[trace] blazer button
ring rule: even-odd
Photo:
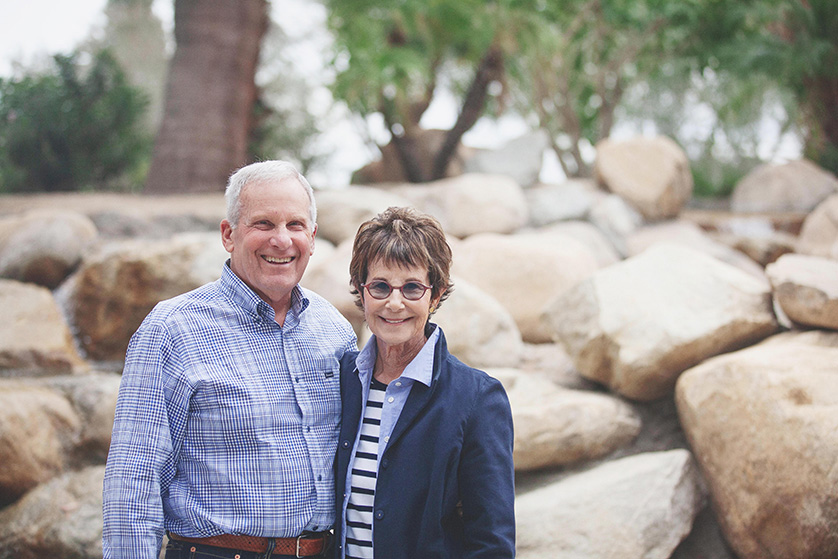
[[[378,520],[380,520],[384,518],[384,511],[379,509],[375,514],[375,518]]]

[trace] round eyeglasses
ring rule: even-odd
[[[427,286],[419,282],[413,281],[407,282],[399,287],[395,287],[382,280],[375,280],[360,286],[366,289],[372,298],[382,300],[388,298],[393,290],[399,290],[404,298],[411,301],[415,301],[421,299],[427,290],[432,288],[432,286]]]

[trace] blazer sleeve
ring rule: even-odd
[[[465,558],[476,559],[507,559],[515,556],[514,475],[513,452],[513,425],[510,404],[500,381],[485,375],[465,428],[459,474],[464,528]]]

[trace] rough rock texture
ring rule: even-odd
[[[529,225],[536,227],[540,227],[561,221],[585,219],[597,198],[605,195],[592,179],[573,179],[560,184],[539,184],[525,190],[525,195],[528,203]]]
[[[811,211],[827,197],[838,192],[838,178],[809,160],[804,159],[781,164],[763,164],[754,169],[737,183],[731,195],[731,210],[735,212],[758,212]]]
[[[775,332],[778,326],[771,308],[771,294],[768,283],[704,254],[681,245],[660,242],[639,255],[602,270],[556,297],[544,313],[557,341],[563,343],[583,376],[601,383],[631,399],[650,401],[670,394],[680,373],[710,356],[754,343]]]
[[[524,348],[521,334],[512,316],[496,301],[480,289],[466,281],[455,277],[453,280],[457,296],[447,299],[432,318],[445,332],[449,352],[471,366],[479,368],[492,367],[514,367],[520,362]]]
[[[838,259],[838,195],[832,195],[823,202],[811,213],[805,219],[801,228],[796,247],[796,252],[815,256]]]
[[[58,286],[72,271],[79,263],[85,251],[97,238],[97,228],[88,217],[76,212],[53,209],[37,209],[25,213],[0,219],[0,277],[33,283],[52,289]]]
[[[11,376],[37,376],[61,374],[87,369],[74,345],[72,334],[51,292],[44,287],[10,280],[0,280],[0,308],[4,309],[4,318],[0,323],[0,377]]]
[[[69,314],[71,325],[78,331],[80,344],[90,359],[103,361],[123,359],[130,337],[157,302],[184,293],[220,276],[222,266],[228,255],[224,250],[217,233],[179,235],[165,241],[131,240],[114,242],[103,245],[99,250],[85,258],[79,269],[59,290],[59,296]]]
[[[12,506],[0,511],[0,559],[41,559],[47,557],[66,559],[102,559],[102,486],[104,475],[104,466],[92,466],[81,470],[68,472],[36,488]]]
[[[574,239],[566,236],[562,242],[557,241],[556,236],[546,239],[531,235],[514,235],[482,234],[466,238],[454,253],[454,273],[485,291],[499,302],[515,319],[524,341],[536,343],[550,341],[550,332],[542,318],[542,314],[547,305],[557,296],[598,269],[596,261],[590,250]]]
[[[641,430],[641,421],[630,405],[611,395],[562,388],[547,380],[514,370],[499,371],[491,368],[488,372],[503,382],[510,399],[515,427],[514,458],[516,472],[551,467],[562,466],[598,459],[632,442]]]
[[[682,425],[706,479],[727,540],[741,559],[820,559],[838,556],[838,367],[838,334],[814,331],[805,333],[786,333],[775,336],[758,345],[712,359],[684,373],[677,383],[676,399]]]
[[[512,179],[504,176],[474,173],[464,175],[421,185],[407,185],[394,188],[393,192],[411,201],[411,205],[437,218],[448,236],[463,238],[479,233],[511,233],[523,227],[528,222],[527,205],[521,186]]]
[[[700,477],[689,452],[685,450],[673,450],[664,452],[642,454],[613,461],[520,496],[516,499],[517,543],[517,558],[522,559],[543,559],[550,558],[573,559],[668,559],[681,540],[689,533],[694,519],[701,509],[703,499]]]
[[[773,288],[775,299],[787,317],[799,325],[810,327],[838,330],[838,260],[794,254],[786,254],[765,269]]]
[[[315,194],[318,212],[318,226],[317,237],[327,240],[336,245],[348,239],[353,239],[360,224],[391,206],[407,206],[411,203],[406,199],[393,193],[376,188],[364,186],[351,186],[343,189],[318,190]]]
[[[81,431],[81,421],[67,399],[54,392],[42,387],[22,385],[11,381],[0,382],[0,446],[3,464],[0,468],[0,506],[11,503],[30,489],[60,473],[67,464],[67,454],[78,439]]]
[[[597,157],[594,170],[597,180],[609,190],[631,203],[648,220],[657,220],[677,216],[692,195],[693,183],[688,160],[684,151],[672,140],[666,137],[659,136],[654,138],[637,138],[619,142],[608,139],[596,143]]]

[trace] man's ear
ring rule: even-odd
[[[315,240],[318,227],[316,223],[312,232],[310,250],[310,256],[313,255],[315,248]]]
[[[233,249],[233,243],[232,236],[233,228],[228,220],[225,219],[220,222],[220,229],[221,233],[222,243],[225,249],[229,253],[231,253]]]

